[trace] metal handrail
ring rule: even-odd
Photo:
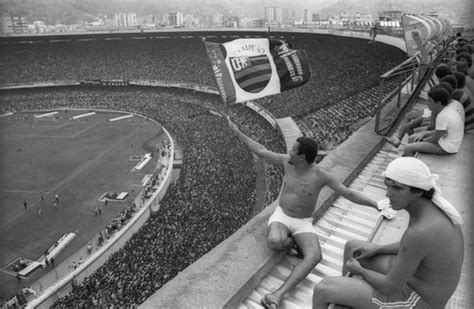
[[[384,135],[392,133],[401,120],[412,105],[432,76],[436,67],[441,61],[445,52],[446,47],[440,43],[436,48],[432,48],[429,52],[427,59],[422,59],[420,51],[380,76],[378,91],[379,98],[376,113],[375,129],[374,130],[377,134]],[[396,99],[396,105],[391,107],[398,111],[395,117],[391,118],[387,115],[383,115],[382,110],[394,101]],[[387,83],[395,80],[399,81],[397,87],[388,94],[384,94],[384,88]],[[408,98],[402,97],[403,93],[402,89],[408,89]]]

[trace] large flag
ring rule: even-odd
[[[293,50],[290,44],[281,40],[271,40],[264,38],[256,38],[252,39],[238,39],[221,44],[204,41],[222,99],[226,103],[238,103],[280,93],[286,90],[301,86],[310,80],[311,73],[306,54],[304,50]]]

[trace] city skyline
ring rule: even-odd
[[[144,29],[151,30],[165,27],[204,28],[208,27],[245,28],[308,26],[322,23],[328,25],[370,25],[379,20],[388,11],[396,11],[390,16],[398,16],[393,20],[398,25],[401,14],[435,14],[449,21],[452,25],[474,27],[472,9],[468,5],[470,0],[454,0],[448,4],[440,0],[421,0],[413,3],[409,0],[386,1],[382,0],[327,0],[292,0],[233,0],[132,0],[128,1],[120,0],[32,0],[16,1],[0,0],[0,9],[2,13],[0,32],[4,34],[15,33],[36,33],[90,31],[106,31],[114,29]]]
[[[148,0],[133,0],[129,1],[121,0],[34,0],[16,1],[0,0],[0,8],[4,14],[25,14],[35,19],[69,16],[78,18],[82,15],[90,15],[122,13],[135,13],[140,16],[147,13],[158,15],[177,10],[184,14],[205,15],[210,15],[218,13],[226,15],[246,16],[252,18],[260,18],[264,16],[264,7],[273,7],[290,8],[296,11],[308,10],[312,13],[318,13],[322,15],[331,15],[338,11],[352,13],[356,10],[360,13],[375,14],[379,11],[391,10],[412,11],[418,13],[425,13],[429,11],[438,11],[451,17],[457,13],[461,15],[473,16],[473,6],[470,0],[453,0],[448,2],[440,0],[420,0],[415,2],[408,0],[396,0],[392,1],[380,0],[279,0]]]

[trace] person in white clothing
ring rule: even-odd
[[[417,152],[441,155],[445,155],[457,153],[464,137],[464,113],[463,109],[457,108],[458,104],[450,104],[450,96],[447,90],[440,86],[434,86],[428,93],[429,100],[428,105],[431,111],[437,115],[436,118],[435,130],[420,137],[417,141],[406,146],[404,150],[404,156],[413,156]]]

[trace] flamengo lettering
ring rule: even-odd
[[[291,55],[292,58],[295,63],[298,74],[299,75],[303,75],[303,71],[300,60],[296,53],[295,53]]]
[[[217,65],[213,65],[213,69],[216,79],[217,85],[224,100],[225,102],[227,98],[225,90],[222,76],[223,76],[220,69]]]
[[[262,54],[266,53],[266,49],[264,47],[260,47],[256,45],[246,44],[248,45],[242,45],[238,51],[239,52],[257,52],[261,54]]]
[[[295,75],[295,71],[293,66],[291,62],[288,58],[289,57],[283,57],[284,60],[291,77],[293,78]]]
[[[226,101],[227,97],[223,81],[223,75],[219,66],[219,60],[217,56],[216,49],[212,49],[210,53],[210,59],[212,64],[212,68],[214,73],[219,90],[224,101]]]

